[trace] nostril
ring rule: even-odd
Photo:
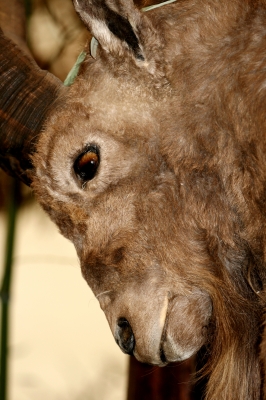
[[[135,344],[135,340],[133,332],[131,327],[129,323],[126,318],[122,317],[120,318],[119,318],[117,322],[116,337],[116,341],[117,343],[120,347],[123,352],[127,354],[133,354],[133,352]]]
[[[125,329],[129,327],[130,327],[130,325],[126,318],[121,317],[121,318],[118,319],[117,324],[119,328]]]

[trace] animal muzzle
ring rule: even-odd
[[[116,342],[120,348],[124,353],[134,355],[140,361],[147,363],[159,365],[165,364],[165,362],[162,363],[160,356],[160,344],[166,316],[168,303],[167,295],[160,295],[155,299],[147,299],[147,292],[142,291],[136,294],[136,290],[132,289],[118,294],[115,299],[108,302],[105,295],[99,297],[100,304],[106,316]]]
[[[211,313],[211,306],[207,296],[200,293],[183,296],[179,296],[169,297],[169,292],[162,293],[154,297],[151,302],[143,292],[136,293],[122,293],[113,301],[108,302],[99,300],[107,318],[116,342],[124,353],[134,355],[139,361],[155,365],[163,366],[170,362],[185,360],[198,351],[204,343],[206,339],[206,329]]]
[[[116,343],[117,343],[122,351],[126,354],[130,355],[134,355],[135,341],[135,339],[133,331],[129,323],[126,318],[122,317],[118,319],[117,324],[115,335],[114,335]],[[159,349],[160,358],[162,364],[166,364],[167,363],[167,359],[163,345],[165,344],[161,342],[161,345]]]
[[[122,351],[126,354],[130,355],[134,355],[135,341],[135,339],[133,331],[129,323],[126,318],[122,317],[118,319],[117,324],[115,335],[114,335],[116,343],[117,343]],[[160,347],[159,350],[160,357],[162,364],[166,364],[167,362],[167,357],[165,353],[164,344],[164,342],[162,342]],[[167,347],[170,347],[166,345],[166,350],[169,354],[169,350],[167,351]],[[171,350],[171,345],[170,348]]]

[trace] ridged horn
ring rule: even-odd
[[[0,140],[0,167],[4,169],[8,174],[15,176],[30,186],[32,173],[31,154],[35,151],[35,147],[38,137],[48,113],[63,87],[62,82],[54,76],[46,71],[41,70],[31,58],[25,54],[22,50],[3,34],[0,28]]]

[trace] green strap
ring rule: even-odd
[[[72,85],[78,74],[80,67],[80,66],[85,59],[86,57],[86,52],[84,51],[82,51],[79,55],[74,65],[68,74],[64,82],[65,87],[66,86],[68,86]]]

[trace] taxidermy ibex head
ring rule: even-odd
[[[211,313],[211,302],[208,294],[197,285],[189,281],[188,266],[183,258],[182,215],[179,192],[181,188],[164,148],[168,146],[169,124],[172,118],[175,94],[165,71],[169,62],[165,57],[162,38],[152,22],[136,9],[132,1],[108,2],[78,0],[74,2],[77,12],[99,42],[95,60],[89,56],[83,64],[81,73],[62,102],[51,115],[37,146],[37,151],[33,158],[36,171],[33,188],[41,204],[58,226],[63,235],[73,241],[81,263],[82,273],[98,299],[106,315],[115,338],[124,352],[133,354],[141,361],[162,365],[170,361],[184,360],[200,349],[206,339],[206,329]]]
[[[266,7],[264,1],[238,0],[195,0],[170,1],[145,13],[136,8],[132,0],[74,0],[75,9],[98,43],[91,58],[88,49],[78,77],[70,88],[62,91],[47,120],[33,156],[34,171],[32,187],[39,201],[63,234],[73,242],[81,263],[82,274],[97,297],[106,316],[115,339],[125,353],[134,354],[138,360],[161,366],[173,361],[185,360],[205,345],[208,350],[208,363],[205,371],[209,376],[206,399],[219,400],[258,400],[260,396],[259,342],[263,307],[266,205],[265,121],[266,87]]]

